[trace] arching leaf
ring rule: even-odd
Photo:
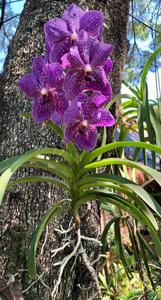
[[[72,158],[65,150],[62,150],[54,148],[41,148],[43,149],[39,149],[31,150],[20,156],[19,156],[17,160],[10,164],[10,165],[4,172],[0,177],[0,204],[1,204],[6,188],[9,181],[13,174],[24,164],[32,159],[38,155],[43,154],[48,154],[57,155],[62,157],[72,164],[73,163]]]
[[[27,263],[28,272],[30,277],[33,278],[36,274],[36,263],[35,259],[38,245],[40,239],[47,226],[53,219],[55,217],[65,211],[69,209],[68,205],[65,201],[60,202],[62,203],[58,203],[54,205],[54,206],[50,208],[44,217],[42,221],[37,228],[33,234],[30,242],[28,254]]]

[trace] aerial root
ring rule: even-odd
[[[82,243],[81,242],[80,247],[82,261],[86,267],[88,271],[89,272],[92,279],[95,284],[96,289],[97,293],[96,294],[98,299],[100,300],[102,299],[102,295],[101,290],[97,276],[95,269],[93,268],[87,255],[84,248],[83,247]]]
[[[68,246],[69,246],[74,243],[74,240],[70,241],[69,241],[65,243],[65,244],[58,248],[50,251],[53,253],[55,253],[51,255],[52,259],[55,255],[56,257],[56,254],[62,250],[63,250]]]
[[[78,256],[80,257],[82,262],[85,266],[89,273],[94,284],[96,293],[97,299],[101,300],[102,298],[101,290],[97,276],[97,274],[93,266],[95,264],[99,261],[100,255],[92,262],[90,262],[89,258],[86,253],[85,249],[83,247],[82,241],[84,240],[98,245],[101,246],[101,243],[97,239],[81,235],[80,230],[80,228],[75,227],[75,228],[70,224],[69,228],[65,231],[62,227],[61,230],[55,230],[63,234],[65,234],[65,239],[63,239],[64,243],[62,246],[51,251],[53,253],[52,256],[53,257],[67,247],[69,247],[72,245],[73,249],[71,253],[64,257],[65,258],[61,261],[54,263],[53,266],[58,267],[59,265],[59,274],[53,290],[51,294],[51,296],[52,300],[55,300],[57,295],[58,295],[59,287],[63,279],[63,275],[65,268],[69,262],[73,257],[74,261],[71,270],[72,271],[76,263]],[[73,230],[74,228],[77,236],[76,240],[71,238],[72,234],[69,233]]]
[[[59,286],[61,282],[63,273],[65,268],[68,263],[76,254],[80,246],[81,239],[80,230],[79,228],[77,231],[77,242],[72,252],[63,259],[60,266],[59,274],[58,279],[53,290],[51,294],[52,299],[55,299],[56,295],[57,295]]]

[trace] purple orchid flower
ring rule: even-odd
[[[84,93],[82,93],[77,97],[73,100],[69,108],[65,111],[64,116],[64,123],[66,127],[65,132],[65,141],[67,144],[70,140],[75,143],[79,150],[85,150],[92,151],[96,146],[98,135],[97,131],[97,127],[104,126],[110,127],[114,125],[115,121],[114,117],[112,116],[110,112],[102,108],[107,101],[106,97],[101,94],[97,92],[92,95],[93,96],[88,96]]]
[[[26,95],[33,99],[32,104],[32,114],[35,121],[39,123],[52,119],[59,126],[62,122],[62,117],[64,112],[68,106],[68,102],[65,96],[62,88],[64,76],[63,74],[63,70],[62,66],[57,63],[50,64],[46,64],[42,57],[35,57],[33,60],[32,69],[32,73],[24,75],[19,81],[18,85],[21,90],[26,93]]]
[[[51,47],[50,56],[50,62],[60,62],[61,57],[66,53],[68,53],[70,49],[80,38],[80,32],[83,30],[87,32],[89,36],[100,39],[102,33],[103,25],[103,17],[102,13],[96,10],[91,10],[86,12],[76,5],[72,4],[65,10],[62,18],[55,18],[47,22],[44,27],[46,42]]]
[[[113,47],[111,44],[104,43],[100,43],[100,42],[91,38],[88,38],[85,32],[82,32],[84,37],[81,42],[78,43],[78,45],[71,48],[69,54],[64,55],[62,58],[62,65],[67,68],[68,72],[66,75],[64,83],[64,89],[67,97],[70,101],[74,98],[82,91],[90,90],[99,91],[107,97],[109,101],[112,95],[112,91],[111,86],[108,80],[106,75],[111,71],[112,65],[112,61],[108,57],[109,53],[112,51]]]

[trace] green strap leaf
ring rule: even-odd
[[[159,106],[157,105],[151,105],[149,106],[150,114],[150,119],[155,132],[156,142],[157,145],[161,147],[161,119],[160,120],[161,116],[159,114]]]
[[[137,99],[133,97],[130,97],[132,98],[128,98],[131,100],[127,100],[122,103],[121,102],[121,107],[125,112],[128,108],[132,109],[133,108],[138,109],[138,105],[139,103]]]
[[[82,161],[86,156],[89,152],[87,150],[83,150],[80,154],[80,161]]]
[[[112,225],[116,220],[120,220],[121,217],[116,217],[112,218],[105,226],[101,237],[102,250],[102,254],[105,254],[106,252],[106,251],[107,241],[106,243],[108,233],[110,228]]]
[[[7,190],[9,190],[16,185],[21,184],[28,182],[45,182],[49,183],[53,185],[56,185],[68,191],[70,190],[69,186],[63,181],[56,178],[53,178],[49,176],[28,176],[30,177],[26,177],[20,178],[10,182],[7,186]]]
[[[127,227],[129,232],[129,236],[131,243],[132,247],[132,251],[135,259],[135,267],[139,274],[140,279],[143,280],[142,273],[142,269],[141,271],[142,265],[142,260],[140,254],[140,250],[138,246],[138,242],[136,238],[136,233],[135,235],[136,228],[132,219],[128,218],[126,218],[125,221]]]
[[[27,113],[22,113],[18,115],[19,117],[24,118],[28,118],[26,119],[31,118],[32,118],[32,116],[31,112],[25,112]]]
[[[142,164],[137,162],[131,161],[126,159],[116,158],[111,158],[107,159],[103,159],[100,161],[94,162],[89,164],[85,166],[85,169],[93,169],[104,166],[109,165],[125,165],[132,168],[135,168],[147,174],[153,178],[161,185],[161,173],[157,171],[156,170]]]
[[[70,163],[72,164],[73,163],[72,158],[65,150],[63,150],[52,148],[44,148],[40,149],[37,149],[31,150],[22,155],[8,167],[0,177],[0,204],[1,204],[6,188],[9,181],[11,177],[22,165],[38,155],[43,154],[51,154],[61,156],[65,159]]]
[[[125,200],[120,197],[112,195],[112,197],[108,197],[105,201],[103,200],[99,200],[104,203],[105,203],[108,201],[109,201],[113,204],[114,204],[118,207],[122,208],[125,212],[126,211],[139,221],[141,223],[142,223],[147,226],[154,244],[156,249],[157,254],[161,259],[161,243],[157,233],[151,224],[150,220],[141,212],[133,205],[129,203]]]
[[[115,217],[111,219],[105,226],[101,237],[102,251],[101,251],[104,255],[106,254],[107,242],[107,236],[110,228],[117,219],[120,219],[120,217]],[[104,270],[107,284],[109,284],[110,281],[112,286],[113,286],[113,280],[112,280],[110,275],[108,269],[107,263],[104,264],[105,260],[106,260],[105,258],[101,258],[100,263],[102,265],[104,265]]]
[[[150,106],[148,96],[148,87],[146,81],[145,84],[143,104],[144,114],[144,118],[146,123],[148,135],[148,139],[151,144],[156,144],[156,140],[154,128],[153,129],[152,123],[150,117]],[[156,157],[155,152],[152,151],[152,162],[153,168],[156,168]]]
[[[126,185],[120,185],[107,182],[103,180],[97,181],[93,180],[91,183],[87,183],[80,187],[79,192],[79,197],[81,197],[81,191],[89,190],[93,188],[98,188],[105,187],[111,190],[111,189],[115,191],[121,192],[123,194],[127,195],[127,201],[131,202],[133,200],[134,202],[151,221],[151,222],[156,230],[158,230],[158,223],[155,218],[153,214],[146,204],[148,204],[153,210],[157,212],[157,213],[161,218],[161,208],[158,204],[159,209],[157,210],[155,206],[155,202],[153,202],[153,199],[145,190],[145,194],[141,189],[137,194],[137,188],[136,190],[137,185],[130,186]],[[132,192],[128,190],[130,190],[131,188]]]
[[[146,77],[150,67],[153,62],[158,54],[161,52],[161,45],[159,48],[154,51],[144,66],[144,68],[143,68],[141,76],[140,89],[143,95],[145,85]]]
[[[143,142],[145,142],[144,129],[144,109],[143,104],[140,104],[138,108],[138,127],[140,139]],[[147,164],[147,160],[146,153],[144,148],[142,148],[142,152],[145,166]]]
[[[157,263],[158,266],[161,266],[161,264],[158,258],[155,254],[150,248],[145,240],[139,232],[136,233],[139,235],[139,239],[141,239],[143,246],[146,251],[152,260],[156,263]]]
[[[52,132],[55,132],[62,140],[64,137],[64,135],[62,129],[59,127],[54,123],[50,120],[44,123],[46,124],[46,125],[54,131]]]
[[[73,143],[74,142],[69,142],[66,146],[69,151],[69,152],[72,156],[74,161],[78,162],[79,160],[79,155],[77,149]]]
[[[92,200],[97,200],[103,203],[102,207],[108,203],[109,203],[113,204],[127,212],[140,222],[147,226],[150,233],[156,249],[158,257],[161,257],[161,243],[157,234],[151,222],[142,212],[138,210],[136,206],[128,202],[120,196],[112,193],[110,193],[104,189],[105,190],[98,190],[85,192],[80,199],[78,199],[73,208],[73,210],[77,212],[80,206],[85,203]]]
[[[85,177],[84,180],[87,184],[88,182],[88,178],[90,183],[91,182],[94,181],[95,178],[101,180],[109,182],[109,181],[122,186],[123,186],[125,190],[127,188],[131,190],[145,202],[160,218],[161,216],[161,207],[152,195],[147,192],[143,187],[138,185],[132,181],[130,180],[117,175],[111,174],[107,174],[103,173],[105,174],[93,174]]]
[[[107,103],[105,107],[107,110],[111,110],[110,109],[115,102],[119,102],[117,101],[120,100],[122,98],[129,98],[129,95],[125,94],[121,94],[120,96],[119,94],[115,96],[110,100],[111,101]]]
[[[33,158],[31,162],[27,165],[31,167],[33,166],[38,168],[39,167],[47,171],[53,172],[52,173],[57,175],[66,180],[67,178],[72,179],[75,177],[75,176],[71,168],[64,164],[54,160],[50,158],[39,158],[35,157],[37,158]]]
[[[70,182],[67,176],[64,175],[59,169],[60,168],[53,168],[53,166],[49,164],[41,163],[37,164],[33,162],[31,162],[23,164],[22,168],[26,167],[29,168],[36,170],[42,170],[46,172],[50,173],[55,176],[57,176],[64,180],[68,185]]]
[[[98,148],[89,153],[88,152],[82,161],[82,165],[84,166],[93,160],[98,157],[98,155],[102,154],[115,149],[123,147],[132,147],[141,148],[157,152],[157,153],[161,154],[161,147],[155,146],[155,145],[144,142],[125,141],[124,141],[122,142],[117,142],[111,143],[109,144]]]
[[[153,281],[153,280],[149,266],[148,261],[146,256],[146,252],[144,247],[144,243],[142,241],[142,239],[141,239],[139,234],[137,234],[138,240],[140,245],[141,255],[143,259],[144,263],[144,265],[146,269],[148,276],[149,279],[154,290],[155,290],[155,285]]]
[[[117,117],[115,125],[117,126],[121,126],[120,125],[121,120],[127,116],[131,116],[128,120],[132,120],[137,118],[138,112],[138,110],[136,109],[131,109],[127,111],[122,113]],[[128,123],[128,122],[126,119],[126,123]]]
[[[54,205],[54,206],[50,208],[44,217],[42,221],[37,228],[33,234],[30,242],[27,261],[27,266],[29,275],[31,278],[32,280],[36,275],[36,254],[39,241],[43,233],[47,226],[53,219],[55,217],[63,212],[68,210],[69,208],[68,204],[64,201],[60,202],[62,203],[58,203]]]
[[[0,162],[0,174],[4,172],[8,167],[16,161],[17,161],[17,159],[21,156],[19,155],[12,157],[8,159],[1,161]]]
[[[115,234],[115,240],[118,251],[118,253],[123,265],[128,278],[131,279],[132,277],[130,269],[124,252],[121,239],[120,224],[120,219],[117,219],[115,222],[115,230],[114,228]]]
[[[136,89],[134,88],[129,84],[125,81],[123,79],[123,84],[136,96],[138,100],[141,100],[140,92]]]

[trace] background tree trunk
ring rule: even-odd
[[[23,153],[27,150],[37,147],[50,146],[58,147],[63,146],[62,142],[44,125],[37,125],[30,119],[21,118],[20,114],[30,111],[30,101],[17,89],[17,82],[20,76],[31,70],[32,57],[43,53],[44,38],[43,35],[43,25],[49,19],[60,15],[67,6],[74,2],[84,8],[95,9],[101,10],[105,16],[105,24],[106,28],[105,33],[106,40],[113,43],[115,47],[113,55],[114,66],[111,78],[112,82],[114,95],[120,93],[121,80],[121,76],[126,57],[127,45],[126,31],[128,18],[129,4],[129,0],[117,0],[113,1],[89,0],[72,1],[68,0],[61,1],[47,0],[27,0],[24,9],[20,18],[20,22],[16,33],[11,42],[5,64],[4,71],[1,77],[0,102],[0,159]],[[16,282],[21,282],[23,289],[27,288],[30,282],[26,272],[26,257],[29,240],[33,231],[45,212],[54,202],[59,200],[63,197],[63,193],[57,188],[52,188],[47,184],[27,184],[22,188],[18,187],[8,194],[0,211],[1,213],[0,224],[2,229],[0,255],[0,271],[3,277],[8,279],[8,275],[18,273],[15,277]],[[43,252],[39,257],[39,262],[38,273],[46,272],[42,278],[47,285],[52,288],[58,273],[58,269],[52,266],[51,250],[61,245],[61,238],[59,234],[54,232],[54,228],[58,227],[61,223],[66,229],[69,224],[70,216],[66,214],[63,217],[59,218],[50,225],[46,233],[47,239]],[[81,290],[78,285],[86,287],[90,284],[90,277],[86,269],[78,262],[71,274],[68,266],[64,277],[58,299],[86,300],[91,291],[88,293]],[[83,234],[92,237],[98,237],[100,230],[100,223],[99,208],[95,202],[82,209],[81,216]],[[37,299],[42,300],[50,298],[50,290],[44,287],[40,280],[23,296],[28,300]],[[86,245],[87,251],[91,258],[98,255],[98,248]],[[113,108],[113,114],[116,114],[116,104]],[[23,169],[21,174],[26,174],[27,170]],[[56,257],[57,261],[62,258]]]

